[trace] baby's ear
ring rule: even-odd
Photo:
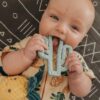
[[[94,0],[88,0],[93,3]]]
[[[89,0],[92,2],[93,2],[93,0]]]
[[[86,33],[85,36],[86,37],[89,35]]]

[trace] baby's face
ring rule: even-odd
[[[64,41],[64,43],[69,45],[73,47],[73,48],[77,47],[77,46],[82,40],[88,31],[92,24],[94,19],[94,10],[92,5],[90,1],[88,0],[50,0],[50,2],[42,17],[40,24],[39,30],[39,34],[41,34],[45,36],[50,35],[54,36],[58,38],[59,38]],[[56,38],[55,40],[55,47],[58,43],[56,42],[58,42]]]

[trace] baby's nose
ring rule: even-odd
[[[60,24],[56,26],[58,27],[55,28],[57,28],[57,32],[62,33],[60,34],[65,34],[67,32],[68,28],[68,26],[67,25],[63,23],[58,23]]]

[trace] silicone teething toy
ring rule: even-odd
[[[67,69],[65,65],[64,64],[66,57],[67,53],[71,53],[72,51],[72,47],[68,45],[64,45],[62,40],[59,40],[59,44],[57,53],[56,70],[53,70],[53,49],[52,36],[49,36],[45,38],[45,41],[48,46],[48,50],[47,50],[43,52],[38,52],[39,57],[40,57],[47,60],[48,62],[48,71],[49,75],[56,76],[60,76],[62,71],[67,71]]]

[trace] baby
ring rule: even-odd
[[[54,52],[56,53],[58,46],[59,42],[58,39],[61,39],[64,43],[65,44],[70,45],[74,50],[83,39],[86,35],[93,23],[95,15],[95,11],[92,3],[91,0],[50,0],[48,5],[41,19],[39,27],[39,34],[36,34],[29,38],[25,46],[22,47],[18,50],[12,52],[8,52],[4,55],[2,57],[2,61],[3,71],[9,75],[16,75],[23,72],[24,71],[28,68],[35,62],[38,55],[37,56],[37,51],[43,51],[48,49],[48,48],[44,41],[44,37],[49,35],[53,36],[53,44]],[[79,58],[78,56],[77,58],[78,53],[74,51],[70,54],[69,54],[65,62],[65,63],[68,67],[69,72],[67,76],[53,77],[48,75],[42,79],[46,81],[45,82],[44,96],[40,97],[44,100],[51,100],[51,94],[54,93],[64,93],[65,97],[64,96],[65,100],[67,100],[68,96],[66,90],[67,92],[67,86],[66,84],[68,83],[69,90],[75,95],[81,97],[86,96],[90,91],[92,85],[91,78],[93,78],[91,75],[91,77],[87,74],[84,71],[83,65]],[[60,81],[61,78],[61,82],[59,84],[57,83],[56,83],[57,77]],[[42,83],[44,84],[42,80]],[[48,84],[45,83],[48,82]]]

